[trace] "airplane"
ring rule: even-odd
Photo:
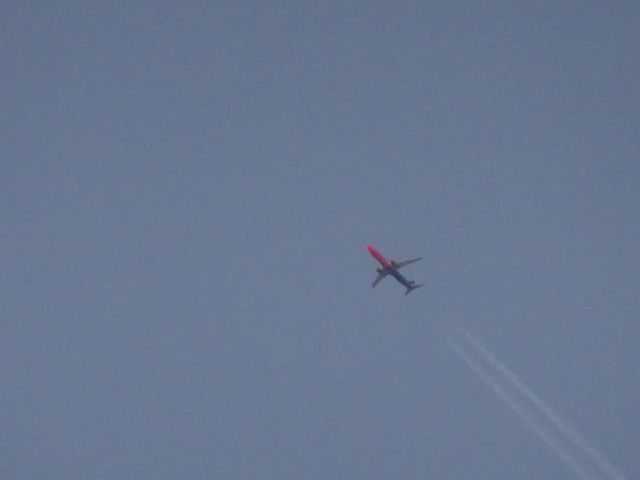
[[[417,289],[425,284],[417,284],[412,280],[408,280],[401,274],[397,271],[401,268],[422,259],[422,257],[415,258],[408,260],[397,262],[393,260],[388,260],[377,250],[373,246],[369,245],[367,248],[369,252],[380,264],[382,268],[376,268],[378,275],[372,285],[372,289],[382,280],[389,275],[393,276],[401,284],[406,287],[405,296],[415,289]]]

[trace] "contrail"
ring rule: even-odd
[[[475,337],[464,329],[460,327],[459,328],[467,339],[477,350],[488,361],[516,388],[534,404],[555,427],[586,454],[600,469],[604,473],[610,478],[617,480],[626,480],[626,477],[621,473],[609,462],[605,456],[594,447],[574,428],[558,414],[545,402],[522,380],[493,354],[490,350]]]
[[[583,480],[596,480],[596,478],[586,471],[573,455],[570,454],[557,439],[542,426],[534,417],[531,412],[521,405],[503,388],[498,383],[486,370],[473,360],[462,347],[453,341],[449,341],[450,345],[458,355],[469,367],[483,383],[490,387],[501,401],[511,408],[524,425],[528,428],[546,444],[565,464],[569,468]]]

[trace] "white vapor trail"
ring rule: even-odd
[[[603,454],[594,447],[573,427],[557,413],[544,401],[517,375],[512,371],[503,363],[478,339],[464,329],[459,327],[462,332],[467,339],[481,355],[501,373],[504,377],[509,382],[535,405],[544,416],[569,440],[577,447],[583,451],[599,468],[607,477],[616,480],[626,480],[626,477],[615,468],[607,459]]]
[[[499,399],[513,410],[522,423],[544,442],[565,464],[569,468],[583,480],[596,480],[596,478],[586,471],[573,455],[566,450],[561,443],[536,420],[530,411],[518,403],[515,398],[506,391],[487,371],[471,358],[465,350],[459,345],[453,341],[449,341],[450,345],[458,355],[469,367],[481,381],[491,388]]]

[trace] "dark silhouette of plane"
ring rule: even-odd
[[[372,289],[382,280],[389,275],[393,276],[401,284],[406,287],[405,296],[415,289],[417,289],[425,284],[417,284],[412,280],[407,280],[403,275],[398,272],[399,269],[407,265],[422,259],[422,257],[420,257],[408,260],[397,262],[393,260],[388,261],[383,255],[372,246],[368,245],[367,248],[370,253],[380,264],[382,268],[376,268],[378,275],[372,285]]]

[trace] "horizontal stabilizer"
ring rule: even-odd
[[[406,288],[405,296],[406,296],[412,291],[423,286],[425,284],[414,284],[412,281],[412,284]]]

